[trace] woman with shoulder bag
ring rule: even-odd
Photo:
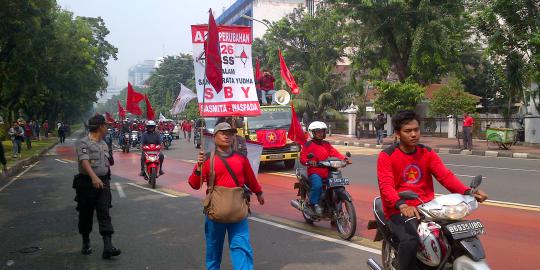
[[[220,269],[225,233],[228,233],[229,245],[233,269],[238,270],[244,270],[253,269],[253,251],[249,239],[249,228],[247,218],[249,211],[249,196],[250,192],[256,193],[259,204],[264,205],[262,189],[257,180],[247,158],[231,149],[232,139],[236,131],[228,123],[224,122],[214,126],[214,137],[216,152],[205,156],[203,152],[199,153],[198,163],[189,179],[190,186],[195,189],[200,189],[203,182],[207,182],[208,190],[204,202],[206,249],[206,269],[211,270]]]

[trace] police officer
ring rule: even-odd
[[[151,120],[149,120],[146,125],[146,132],[142,135],[141,140],[141,148],[143,146],[152,144],[157,145],[161,145],[162,143],[162,139],[161,134],[159,134],[156,130],[156,125],[155,121]],[[144,176],[145,174],[144,169],[145,157],[144,150],[141,154],[141,169],[140,176]],[[162,168],[164,160],[164,155],[160,151],[159,155],[160,167],[159,174],[162,175],[164,174]]]
[[[99,226],[99,230],[104,242],[103,259],[108,259],[112,256],[119,256],[122,251],[112,246],[111,237],[114,232],[109,211],[111,204],[110,179],[110,167],[114,162],[112,155],[112,151],[103,140],[107,132],[107,126],[105,119],[102,115],[96,115],[88,120],[89,135],[78,140],[75,145],[78,158],[78,166],[79,174],[75,176],[73,186],[76,190],[77,211],[79,212],[79,220],[78,227],[83,239],[82,255],[92,254],[89,235],[92,230],[93,216],[94,209],[96,210]]]

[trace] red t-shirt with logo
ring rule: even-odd
[[[417,206],[421,204],[419,200],[414,200],[403,202],[397,193],[408,190],[417,193],[422,201],[428,202],[434,199],[434,193],[433,176],[447,189],[453,193],[464,194],[469,188],[462,183],[443,163],[439,156],[429,147],[418,144],[415,152],[410,154],[402,152],[396,144],[385,149],[379,155],[377,165],[377,174],[383,207],[386,218],[390,218],[392,215],[400,213],[398,208],[400,204],[405,203],[412,206]]]
[[[311,160],[318,161],[322,161],[327,159],[330,157],[334,157],[343,160],[346,158],[338,152],[328,141],[320,140],[321,141],[311,140],[302,148],[300,155],[300,162],[305,165]],[[308,166],[308,175],[317,174],[324,179],[328,178],[328,168],[316,167]],[[314,156],[312,159],[308,159],[308,156],[311,152]]]

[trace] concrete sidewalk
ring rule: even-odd
[[[540,146],[514,145],[508,150],[501,150],[495,145],[491,143],[488,145],[486,140],[473,139],[473,151],[459,149],[458,146],[457,139],[453,139],[437,137],[421,137],[421,143],[432,148],[439,153],[454,154],[473,155],[499,157],[535,159],[540,159]],[[326,140],[327,140],[333,144],[354,146],[370,148],[384,148],[390,145],[395,139],[391,136],[384,139],[384,145],[376,145],[376,138],[353,138],[344,135],[335,134],[331,136],[327,136]]]

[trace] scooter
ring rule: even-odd
[[[132,131],[130,135],[130,137],[131,147],[135,148],[139,146],[139,132],[137,131]]]
[[[478,207],[478,203],[473,195],[449,194],[440,196],[427,203],[421,201],[418,195],[411,191],[403,191],[398,194],[402,200],[419,200],[422,204],[417,207],[421,217],[417,231],[420,239],[420,246],[416,256],[417,260],[417,269],[425,270],[429,269],[456,270],[490,270],[485,260],[486,256],[481,242],[478,237],[484,233],[484,226],[480,220],[462,220]],[[398,269],[397,264],[399,240],[392,235],[383,212],[381,197],[376,197],[373,202],[373,212],[376,220],[371,220],[368,225],[368,229],[377,229],[375,241],[382,241],[382,268],[374,259],[369,259],[367,263],[370,269],[377,270],[381,269],[390,270]],[[474,178],[470,185],[472,194],[476,191],[482,180],[482,175]]]
[[[148,181],[152,188],[155,189],[156,184],[156,180],[159,176],[158,172],[160,167],[160,162],[159,158],[161,146],[159,145],[149,144],[151,145],[146,145],[141,148],[144,153],[145,158],[144,165],[144,179]]]
[[[297,168],[296,173],[298,182],[294,184],[294,189],[298,189],[297,195],[301,198],[291,200],[290,205],[302,212],[305,221],[310,224],[323,220],[330,220],[333,225],[337,225],[337,231],[342,239],[348,240],[354,236],[357,224],[356,214],[351,195],[346,190],[345,186],[350,184],[349,178],[343,178],[340,168],[346,167],[347,162],[336,158],[329,158],[326,160],[317,162],[316,166],[329,169],[329,176],[327,181],[323,182],[323,191],[321,195],[320,206],[323,207],[323,214],[320,216],[315,213],[308,204],[309,202],[310,183],[305,168]],[[307,159],[312,159],[314,155],[310,152]],[[346,152],[347,157],[351,156],[350,152]]]
[[[171,135],[169,132],[170,131],[164,131],[162,135],[163,144],[166,150],[169,150],[170,146],[171,146],[173,137]]]

